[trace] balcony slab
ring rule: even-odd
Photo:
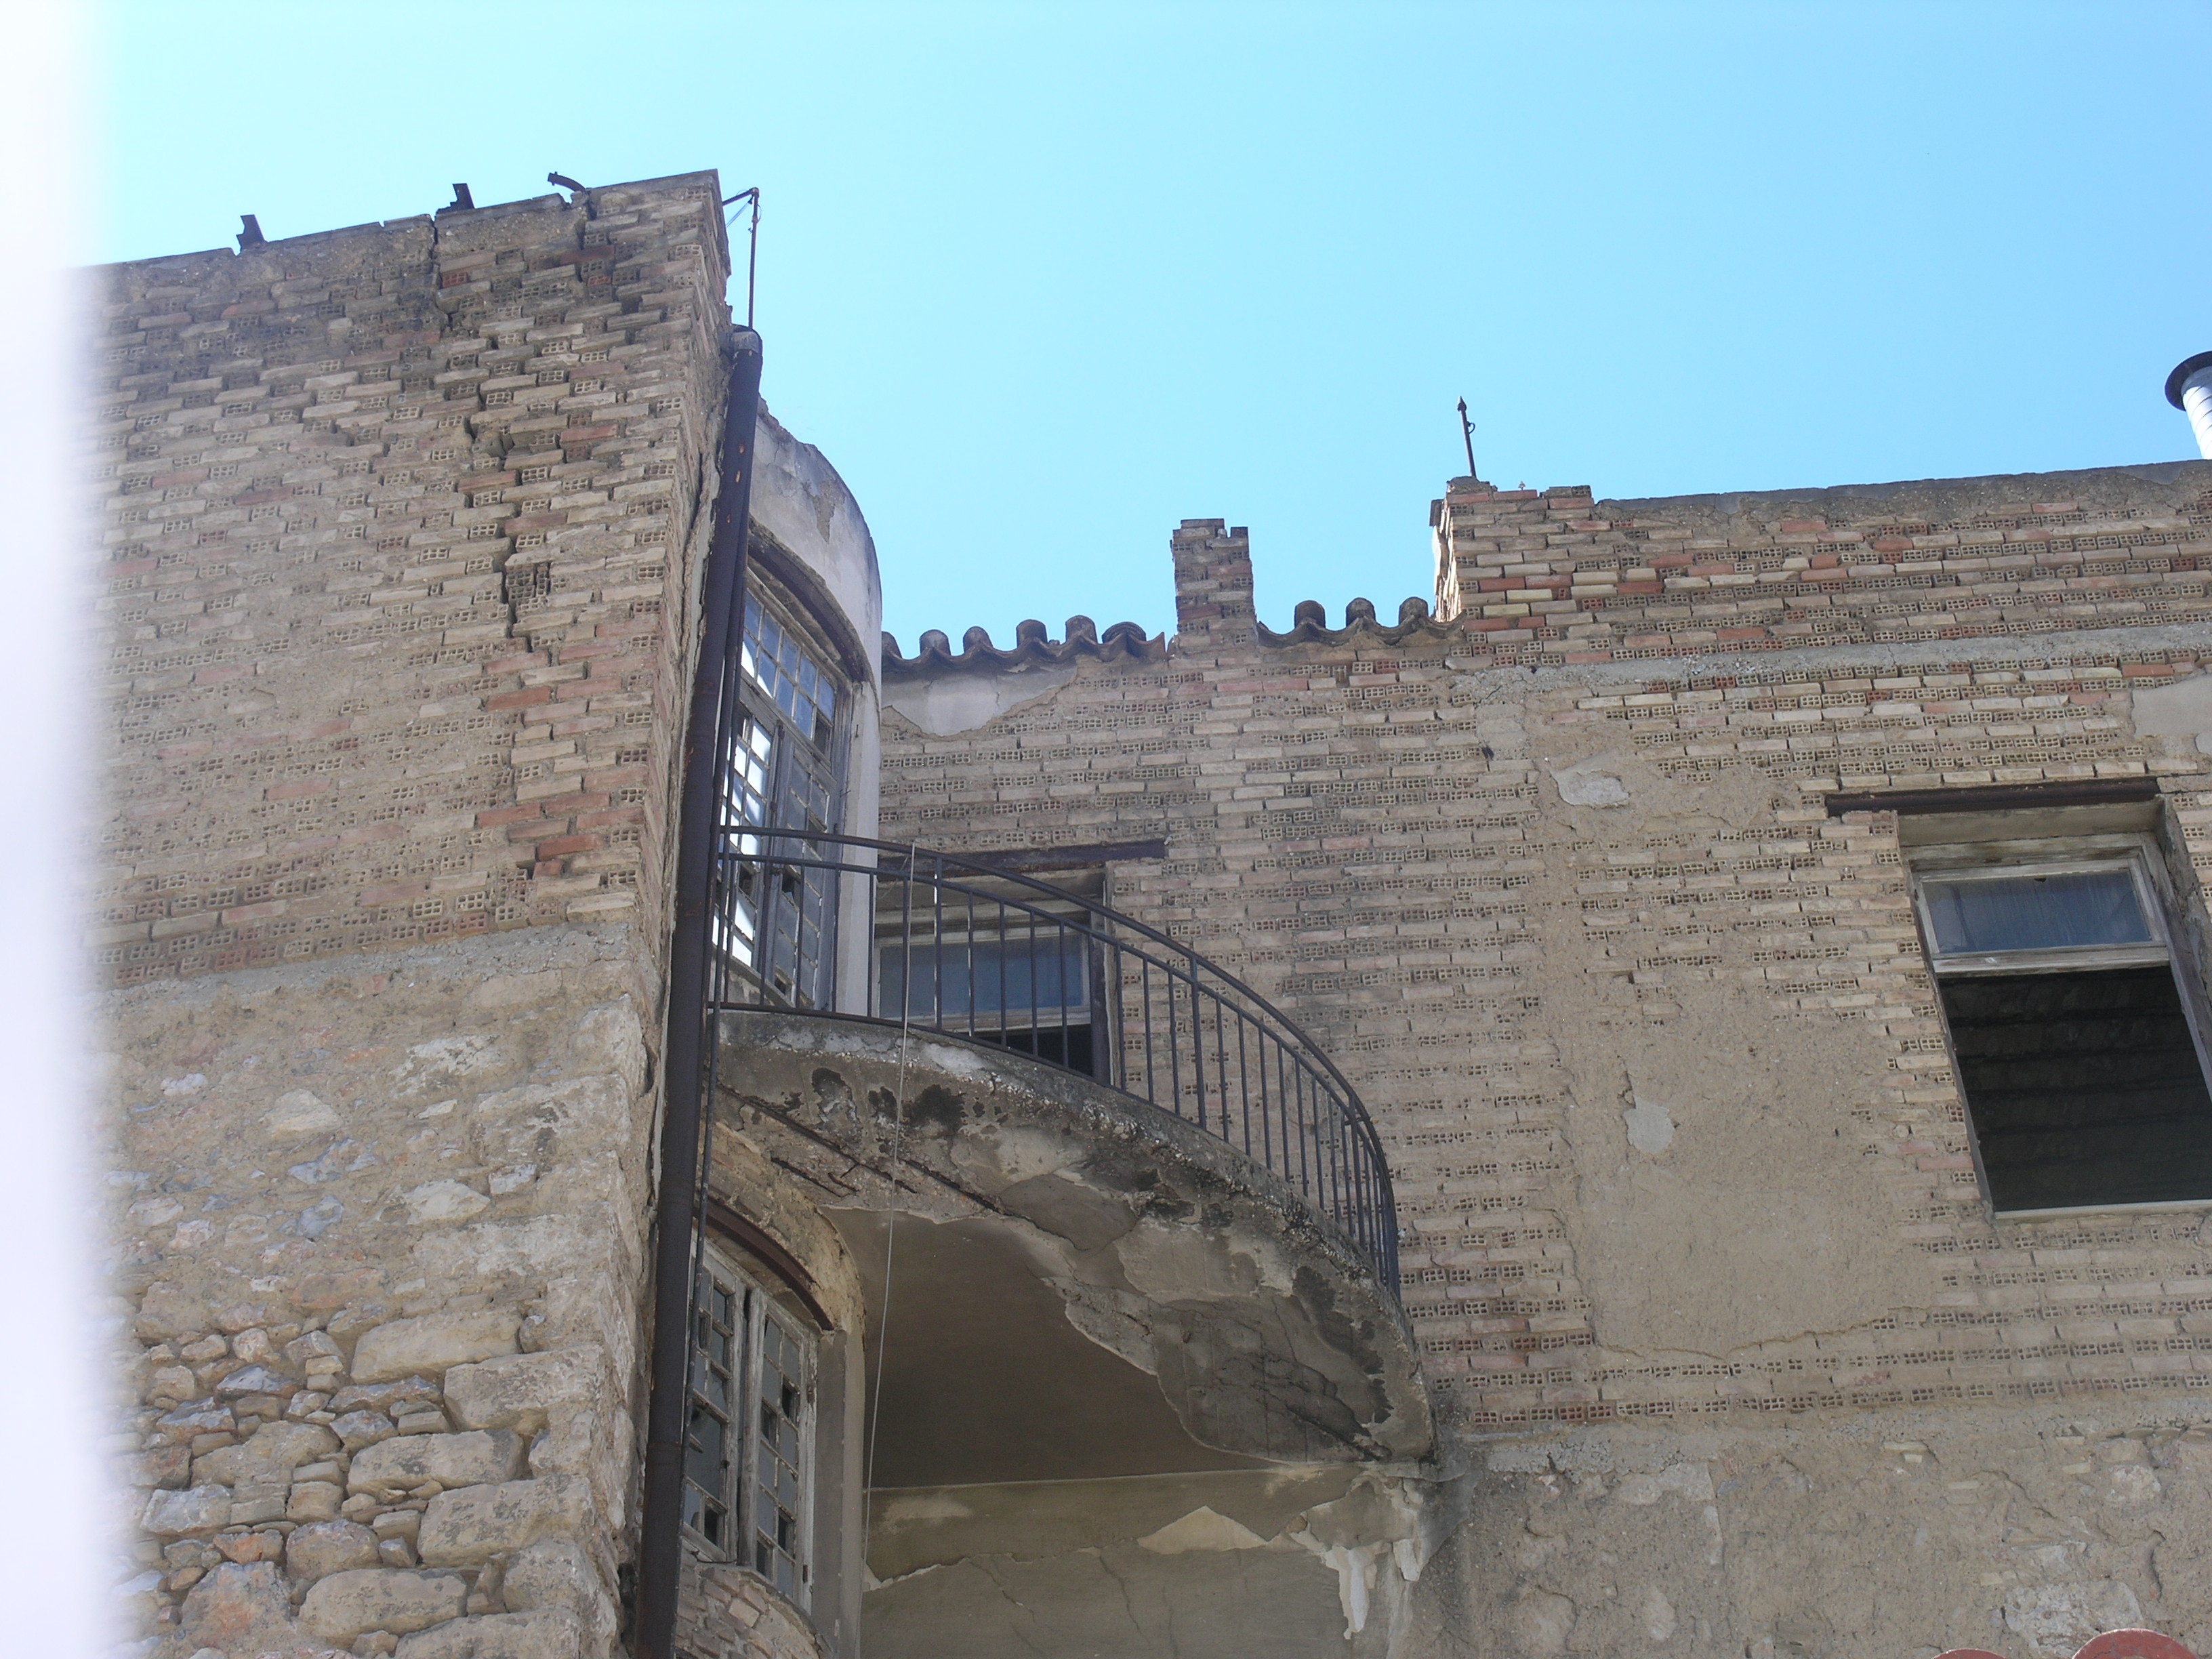
[[[1340,1229],[1257,1163],[1194,1125],[1078,1075],[1002,1048],[833,1017],[744,1010],[720,1017],[717,1164],[764,1159],[838,1230],[857,1267],[869,1309],[871,1353],[887,1330],[874,1486],[926,1486],[1322,1463],[1412,1466],[1429,1451],[1432,1428],[1411,1331],[1395,1297]]]

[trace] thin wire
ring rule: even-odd
[[[878,1342],[865,1460],[861,1568],[867,1571],[866,1557],[872,1533],[873,1480],[882,1401],[884,1360],[887,1352],[897,1210],[896,1198],[903,1156],[903,1089],[908,1061],[913,998],[910,964],[902,978],[899,1062],[894,1095],[894,1133],[890,1174],[891,1205],[887,1213],[883,1296],[878,1318]],[[911,883],[919,857],[917,841],[910,843],[905,878]],[[856,1632],[856,1655],[860,1639]]]

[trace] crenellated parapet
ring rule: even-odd
[[[933,629],[921,633],[915,656],[903,657],[896,637],[886,632],[882,636],[882,668],[885,679],[924,678],[942,672],[1055,665],[1083,659],[1164,660],[1167,653],[1164,636],[1146,635],[1141,627],[1129,621],[1111,624],[1101,633],[1091,618],[1077,615],[1066,620],[1063,639],[1050,640],[1044,623],[1028,619],[1017,625],[1015,643],[1009,650],[996,647],[987,629],[974,626],[964,632],[960,653],[953,653],[946,633]]]
[[[1086,656],[1216,662],[1289,647],[1433,646],[1462,667],[1551,666],[1974,639],[2001,640],[2088,629],[2199,624],[2212,619],[2212,463],[2194,461],[2085,471],[1637,501],[1595,501],[1589,486],[1503,491],[1474,478],[1455,478],[1432,507],[1435,599],[1408,598],[1389,624],[1366,599],[1351,600],[1337,629],[1319,601],[1301,601],[1281,632],[1257,620],[1249,531],[1218,520],[1186,520],[1171,536],[1178,621],[1174,635],[1147,638],[1133,623],[1118,624],[1094,641],[1085,618],[1071,618],[1066,641],[1048,641],[1042,623],[1023,623],[1012,651],[996,650],[984,629],[970,629],[957,656],[942,633],[926,634],[913,659],[886,639],[885,677],[1066,664]]]

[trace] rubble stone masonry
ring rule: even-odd
[[[1309,1029],[1362,1091],[1390,1152],[1405,1237],[1405,1297],[1453,1449],[1438,1463],[1435,1551],[1393,1651],[1547,1653],[1929,1653],[1955,1644],[2056,1656],[2111,1624],[2154,1621],[2203,1650],[2212,1637],[2212,1586],[2197,1569],[2212,1522],[2212,1225],[2192,1209],[1993,1223],[1981,1198],[1890,813],[1828,811],[1834,791],[2155,777],[2185,899],[2212,866],[2212,702],[2198,674],[2212,644],[2212,465],[2193,464],[1771,495],[1601,503],[1585,489],[1506,492],[1460,479],[1435,509],[1437,590],[1385,622],[1357,600],[1339,629],[1311,603],[1279,634],[1254,618],[1249,538],[1218,520],[1188,520],[1173,538],[1179,625],[1171,641],[1103,651],[1080,617],[1058,643],[1029,623],[1011,652],[928,635],[913,659],[887,647],[883,836],[963,852],[1166,842],[1165,857],[1111,864],[1108,899],[1226,965]]]

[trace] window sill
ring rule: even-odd
[[[2201,1198],[2126,1204],[2093,1205],[2009,1211],[1992,1211],[1990,1218],[1996,1223],[2078,1218],[2109,1215],[2189,1212],[2212,1210],[2212,1194]]]

